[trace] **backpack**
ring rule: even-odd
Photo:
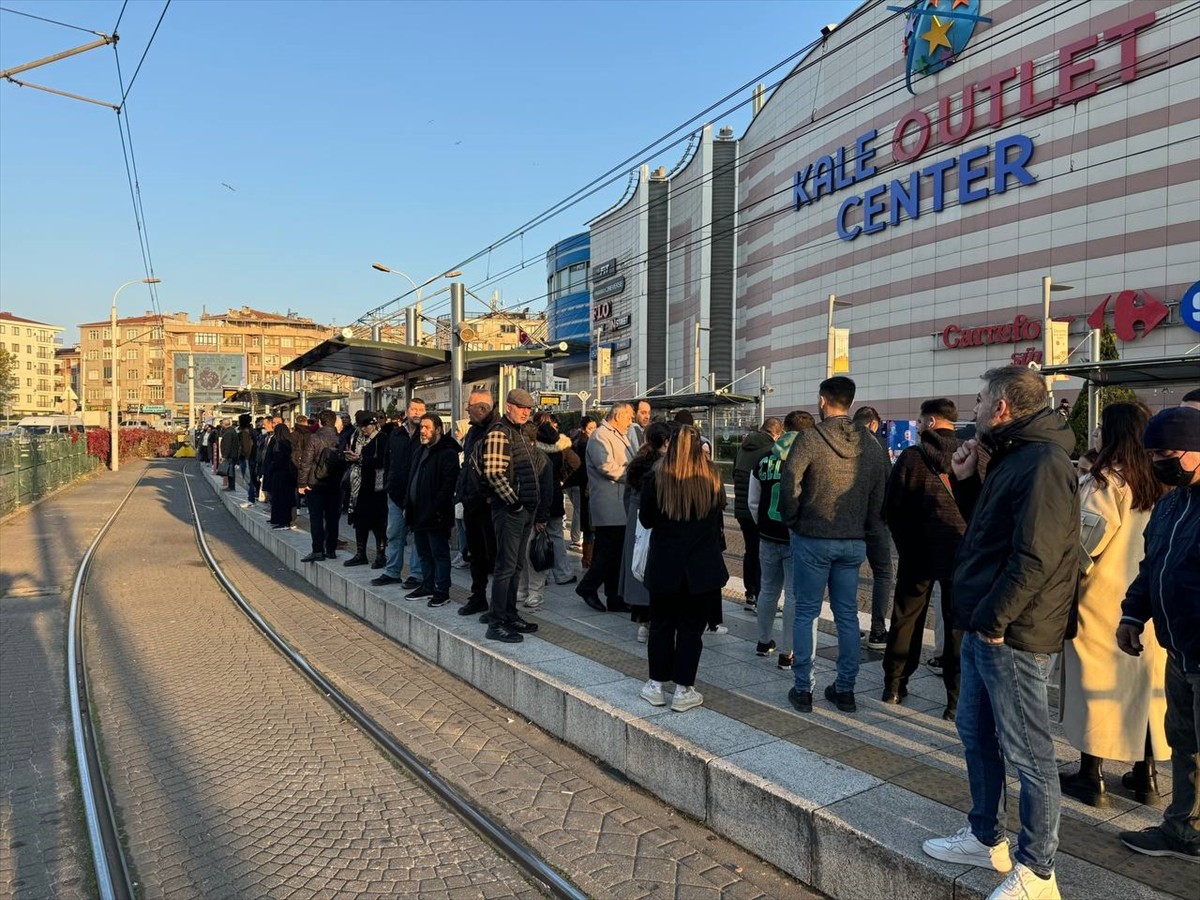
[[[483,452],[487,437],[491,430],[500,424],[495,422],[471,448],[470,452],[465,455],[461,469],[462,480],[459,492],[459,501],[468,506],[486,502],[494,493],[484,474],[483,459]]]
[[[779,509],[780,486],[783,458],[770,453],[759,462],[757,476],[763,487],[764,494],[762,502],[768,502],[766,515],[772,522],[783,522]]]
[[[339,483],[347,467],[343,453],[336,446],[331,447],[323,447],[318,453],[314,467],[314,477],[316,481],[326,484],[334,484]]]

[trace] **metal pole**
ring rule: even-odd
[[[697,320],[694,327],[694,352],[693,367],[695,379],[695,390],[698,394],[701,389],[701,375],[700,371],[701,361],[701,322]]]
[[[601,390],[602,378],[599,354],[600,346],[599,346],[602,333],[602,329],[596,329],[596,383],[595,404],[598,408],[601,403]]]
[[[766,366],[759,366],[760,378],[759,398],[758,409],[758,423],[761,425],[765,420],[766,379]]]
[[[299,414],[306,415],[307,401],[306,381],[307,375],[306,369],[301,372],[301,383],[299,395],[299,403],[300,405]]]
[[[833,377],[834,371],[834,352],[835,348],[834,327],[834,308],[836,301],[836,294],[830,293],[828,297],[826,373],[826,379]]]
[[[1100,411],[1099,407],[1100,393],[1094,380],[1089,379],[1087,386],[1088,410],[1088,421],[1087,425],[1088,431],[1087,442],[1089,447],[1093,446],[1094,436],[1099,423]],[[1090,349],[1091,361],[1094,366],[1099,362],[1101,354],[1101,329],[1092,329],[1090,333]]]
[[[419,346],[419,321],[415,307],[409,307],[404,310],[405,314],[405,339],[406,343],[412,346]]]
[[[196,415],[194,383],[194,357],[192,352],[188,353],[188,398],[189,420],[189,429],[194,436],[196,425],[195,419]]]
[[[1042,280],[1043,321],[1042,325],[1043,335],[1043,358],[1042,363],[1043,367],[1051,364],[1052,358],[1051,314],[1050,309],[1052,286],[1052,276],[1046,275]],[[1045,384],[1048,396],[1048,405],[1053,407],[1054,398],[1053,393],[1053,381],[1051,376],[1045,376]]]
[[[464,409],[463,384],[465,373],[465,347],[459,336],[459,330],[465,316],[465,285],[460,282],[452,282],[450,286],[450,354],[451,358],[450,395],[451,419],[455,422],[462,414]],[[501,401],[499,395],[496,399],[498,405]]]
[[[122,288],[118,288],[113,297],[110,316],[111,380],[110,413],[110,467],[113,472],[119,471],[118,404],[117,349],[117,330],[118,326],[117,309],[117,296]]]

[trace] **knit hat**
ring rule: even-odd
[[[1144,437],[1144,447],[1149,450],[1200,451],[1200,410],[1187,407],[1171,407],[1158,412],[1148,423]]]

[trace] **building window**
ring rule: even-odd
[[[95,361],[100,359],[100,351],[96,349],[93,349],[86,351],[85,358],[89,361]]]
[[[240,347],[242,344],[242,335],[221,335],[221,342],[222,346],[233,347]]]
[[[50,388],[49,382],[45,379],[41,379],[38,383],[38,390],[41,392],[49,392]]]
[[[26,401],[27,405],[32,406],[33,402],[33,396],[27,393],[26,397]]]
[[[135,348],[127,348],[125,354],[124,358],[127,360],[139,360],[139,351]]]
[[[280,344],[282,348],[292,348],[294,345],[293,338],[289,336],[285,336],[280,338]]]
[[[199,346],[216,346],[218,342],[216,333],[197,333],[193,335],[192,344]]]
[[[249,347],[260,347],[260,337],[256,335],[249,336]]]
[[[20,347],[19,343],[15,342],[11,344],[11,349],[14,354],[19,352]]]
[[[32,361],[27,361],[27,370],[33,371],[34,365]]]
[[[160,347],[154,347],[149,349],[149,359],[164,359],[164,350]]]
[[[87,380],[91,381],[99,379],[99,372],[94,368],[88,370],[87,375]]]
[[[139,334],[138,330],[135,328],[126,328],[125,333],[125,340],[134,340],[138,338]]]
[[[164,338],[164,333],[162,325],[157,325],[152,327],[149,334],[152,341],[162,341]]]
[[[32,387],[33,385],[33,379],[31,378],[26,378],[26,387]]]
[[[149,399],[159,401],[163,400],[165,396],[164,391],[164,387],[161,385],[154,386],[152,385],[147,388]]]
[[[136,369],[128,369],[125,374],[126,379],[136,380],[140,379],[140,370],[135,368]]]
[[[28,355],[32,355],[33,353],[33,349],[32,345],[26,345],[25,350],[26,354]]]
[[[103,376],[105,380],[112,380],[112,369],[111,365],[103,366]]]
[[[108,360],[112,360],[112,352],[111,347],[105,346],[101,351],[102,359]]]
[[[103,340],[107,341],[111,340],[110,328],[104,328],[101,333]]]
[[[7,327],[2,324],[0,324],[0,335],[5,334],[6,332],[6,328]]]
[[[100,329],[90,329],[88,333],[88,339],[91,341],[96,341],[100,340]]]
[[[127,389],[126,394],[126,399],[130,401],[139,401],[139,390],[135,388],[132,389]]]

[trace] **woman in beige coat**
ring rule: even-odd
[[[1143,557],[1143,531],[1162,489],[1155,479],[1142,441],[1150,413],[1141,403],[1115,403],[1103,409],[1100,451],[1090,473],[1083,477],[1080,490],[1082,551],[1091,559],[1081,580],[1078,634],[1064,646],[1061,710],[1065,734],[1082,756],[1079,773],[1061,777],[1063,793],[1096,807],[1110,806],[1101,769],[1103,759],[1138,761],[1122,782],[1144,803],[1158,796],[1153,759],[1171,756],[1163,728],[1166,709],[1164,690],[1165,654],[1148,625],[1143,634],[1144,653],[1136,658],[1120,652],[1114,636],[1121,616],[1121,603]]]

